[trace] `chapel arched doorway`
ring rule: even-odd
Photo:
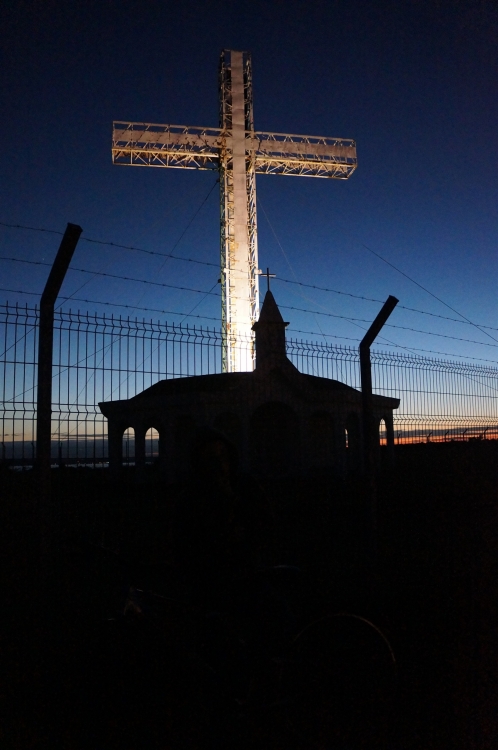
[[[269,402],[258,407],[252,415],[250,427],[250,446],[251,466],[253,473],[271,477],[283,476],[299,472],[300,466],[300,449],[299,420],[294,410],[283,402]]]
[[[360,419],[358,414],[351,412],[348,416],[346,422],[346,440],[347,470],[351,472],[356,472],[361,469],[362,461],[362,453]]]
[[[231,412],[224,412],[216,416],[213,426],[216,430],[224,434],[236,449],[239,455],[241,449],[242,427],[240,418],[235,414]]]
[[[145,463],[151,465],[158,464],[160,452],[159,448],[160,442],[158,430],[154,427],[150,427],[145,434]]]
[[[179,415],[175,418],[173,426],[173,438],[174,444],[173,457],[176,479],[186,475],[191,470],[191,450],[197,427],[193,418],[187,414]]]
[[[308,449],[310,466],[313,470],[322,471],[326,471],[332,469],[334,465],[335,454],[334,437],[334,422],[332,416],[327,412],[322,411],[313,413],[308,420]]]

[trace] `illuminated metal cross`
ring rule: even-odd
[[[254,342],[251,328],[257,318],[259,309],[256,198],[255,173],[346,179],[355,171],[357,163],[355,142],[349,139],[294,135],[254,131],[251,57],[247,52],[224,50],[221,55],[219,75],[220,128],[209,128],[143,123],[113,122],[112,163],[126,165],[218,170],[220,175],[221,211],[221,267],[222,301],[223,368],[227,372],[252,370],[254,366]]]

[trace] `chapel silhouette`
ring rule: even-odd
[[[122,440],[125,430],[133,428],[135,435],[135,465],[139,468],[145,466],[145,436],[150,427],[159,433],[159,465],[166,478],[172,481],[185,478],[189,470],[190,446],[198,429],[209,427],[224,433],[237,449],[240,469],[257,475],[288,476],[307,476],[326,472],[340,476],[361,469],[362,451],[362,399],[361,392],[337,380],[301,373],[286,356],[285,330],[286,326],[272,292],[267,290],[258,321],[252,326],[255,333],[256,366],[254,371],[213,374],[162,380],[129,399],[98,403],[101,411],[108,420],[109,467],[117,472],[122,464]],[[394,445],[393,412],[399,405],[399,399],[373,395],[373,414],[377,424],[384,420],[388,448]]]

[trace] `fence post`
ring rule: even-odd
[[[53,505],[51,493],[51,440],[52,374],[54,305],[82,230],[79,226],[68,223],[41,298],[38,346],[38,383],[37,401],[36,462],[38,507],[37,511],[39,526],[39,553],[40,559],[39,572],[39,608],[40,634],[46,639],[52,630],[52,620],[54,616],[55,606],[52,600],[57,589],[56,579],[57,573],[58,518]],[[53,603],[47,605],[48,600]]]
[[[368,552],[373,561],[376,557],[377,539],[377,512],[375,468],[373,407],[370,347],[395,307],[399,300],[390,295],[365,335],[359,346],[362,398],[363,436],[363,461],[364,475],[366,480],[368,524],[367,532],[369,537]]]
[[[78,225],[68,223],[42,295],[40,305],[40,318],[39,331],[37,397],[36,465],[39,475],[40,484],[39,488],[41,496],[46,498],[50,492],[51,438],[53,332],[54,314],[54,306],[82,230]]]

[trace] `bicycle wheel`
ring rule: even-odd
[[[303,747],[327,748],[332,747],[344,748],[381,747],[389,724],[389,717],[396,689],[396,661],[388,639],[374,624],[362,617],[348,613],[337,613],[312,622],[298,634],[294,641],[291,656],[282,666],[280,685],[281,700],[287,705],[287,723],[293,734],[303,742]]]

